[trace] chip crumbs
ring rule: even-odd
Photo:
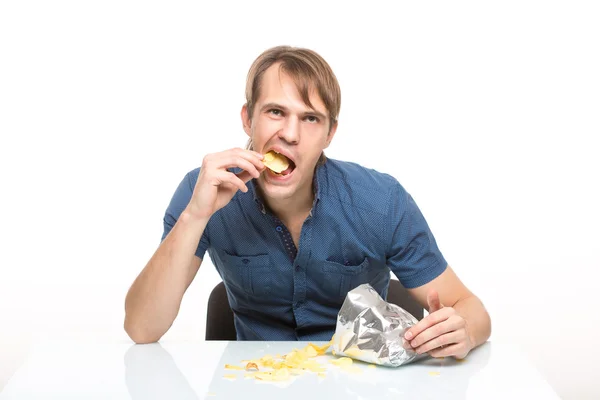
[[[324,378],[328,369],[314,358],[325,354],[332,344],[333,340],[322,346],[311,343],[301,349],[295,349],[289,353],[282,356],[278,354],[274,357],[270,355],[266,355],[259,359],[251,360],[243,360],[242,362],[246,364],[245,368],[236,365],[226,364],[224,368],[232,370],[246,370],[244,377],[254,379],[261,381],[286,381],[295,376],[302,375],[307,372],[312,372],[317,374],[319,378]],[[363,372],[357,367],[352,365],[352,359],[345,357],[340,359],[329,361],[334,364],[349,372]],[[226,378],[235,379],[236,375],[225,375]],[[266,370],[263,368],[269,368],[272,370]]]

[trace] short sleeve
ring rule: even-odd
[[[161,242],[165,239],[174,226],[181,214],[187,206],[192,196],[193,190],[199,174],[199,169],[189,172],[180,183],[175,192],[166,211],[163,219],[164,229]],[[208,225],[204,231],[196,250],[195,255],[202,259],[210,245],[208,231]]]
[[[415,288],[428,283],[445,271],[447,264],[438,247],[434,237],[425,219],[414,200],[399,183],[395,182],[391,190],[389,209],[388,237],[390,241],[386,254],[387,264],[405,288]]]

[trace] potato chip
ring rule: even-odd
[[[333,338],[332,340],[323,346],[319,346],[315,344],[311,343],[309,343],[309,346],[313,347],[317,352],[320,355],[325,354],[328,348],[332,345],[333,341]]]
[[[318,351],[312,346],[307,346],[303,351],[309,358],[311,357],[315,357],[318,355]]]
[[[356,347],[352,347],[344,351],[344,353],[351,357],[355,358],[359,358],[362,354],[362,351]]]
[[[258,371],[259,369],[258,365],[257,364],[253,362],[250,362],[246,365],[245,370],[247,371],[254,370]]]
[[[280,173],[284,171],[289,167],[289,163],[288,159],[284,156],[280,154],[273,151],[270,151],[264,155],[263,162],[265,166],[271,170],[276,173]]]
[[[274,364],[274,360],[272,356],[270,355],[266,355],[260,359],[260,364],[265,367],[270,367]]]
[[[244,368],[243,367],[234,365],[226,364],[225,365],[225,369],[234,370],[242,370],[243,372]]]
[[[282,369],[271,372],[262,372],[258,373],[255,375],[256,379],[268,381],[284,381],[289,379],[290,375],[287,369]]]
[[[436,371],[432,371],[428,373],[431,376],[439,376],[440,374],[441,373]]]
[[[236,379],[237,377],[236,375],[232,374],[227,374],[223,376],[224,378],[229,379]]]
[[[342,357],[334,360],[330,360],[329,362],[337,366],[348,366],[353,364],[353,360],[351,358],[347,357]]]

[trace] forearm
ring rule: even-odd
[[[466,322],[466,329],[473,346],[476,347],[486,342],[489,338],[491,334],[491,319],[482,302],[475,295],[459,300],[454,306],[454,308],[459,315],[463,317]]]
[[[184,294],[195,275],[199,266],[198,262],[194,262],[195,252],[208,220],[195,218],[188,213],[184,211],[170,233],[161,244],[146,266],[134,282],[128,292],[125,303],[125,329],[131,338],[137,342],[155,342],[169,329],[177,315]]]

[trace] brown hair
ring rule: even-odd
[[[249,118],[252,118],[255,106],[260,94],[262,76],[269,67],[276,63],[280,63],[280,70],[286,72],[294,81],[304,103],[309,107],[314,108],[310,102],[309,95],[311,90],[316,89],[327,110],[329,118],[329,129],[337,122],[341,105],[341,91],[336,77],[327,62],[317,53],[309,49],[286,46],[277,46],[264,51],[253,63],[248,73],[245,95]]]

